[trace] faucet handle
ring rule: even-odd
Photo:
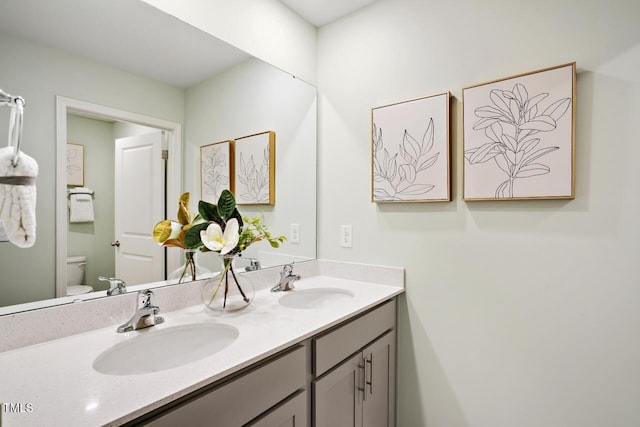
[[[295,263],[288,263],[290,264],[285,264],[281,273],[281,276],[284,277],[291,275],[293,272],[293,264]]]
[[[115,277],[109,278],[104,277],[99,275],[98,280],[105,281],[109,282],[110,287],[107,291],[108,296],[126,293],[126,285],[124,281]]]
[[[260,270],[261,268],[261,264],[259,260],[254,258],[249,258],[250,266],[251,270],[255,271],[256,270]]]
[[[152,301],[154,294],[150,289],[145,289],[147,290],[142,290],[138,292],[138,307],[141,308],[148,308],[153,307]]]

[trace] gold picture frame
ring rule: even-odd
[[[576,106],[576,63],[572,62],[463,88],[463,201],[498,200],[567,199],[575,198],[575,128]]]
[[[234,139],[234,160],[233,175],[234,191],[238,205],[275,205],[275,132],[271,131],[263,132]]]
[[[450,92],[441,93],[375,108],[371,111],[372,144],[371,153],[371,201],[375,203],[414,202],[451,202],[450,143]]]
[[[233,167],[234,159],[233,140],[227,140],[210,144],[204,145],[200,147],[200,167],[201,199],[212,204],[216,204],[223,190],[233,190]]]

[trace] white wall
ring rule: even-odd
[[[277,0],[155,0],[143,0],[159,9],[216,37],[256,57],[287,71],[299,78],[316,85],[317,76],[316,57],[316,28],[304,20]]]
[[[640,147],[636,125],[640,112],[640,3],[628,1],[481,1],[380,0],[371,7],[318,30],[319,91],[319,257],[406,267],[407,292],[399,307],[399,427],[588,427],[640,425],[640,318],[637,264],[640,251],[640,170],[637,166]],[[576,60],[578,68],[576,199],[572,201],[461,202],[461,87]],[[445,91],[452,91],[452,125],[454,202],[435,204],[371,204],[370,199],[370,108]],[[353,224],[353,249],[339,248],[339,225]]]
[[[0,290],[0,306],[51,298],[55,296],[55,184],[56,180],[55,159],[55,97],[59,95],[176,122],[183,122],[184,90],[135,75],[16,37],[0,33],[0,52],[11,60],[0,61],[0,87],[10,94],[23,96],[26,101],[22,150],[39,162],[39,175],[37,181],[37,234],[35,246],[27,249],[19,249],[9,243],[0,243]],[[8,115],[0,116],[0,138],[5,138]]]
[[[69,142],[85,145],[85,175],[84,186],[94,190],[94,221],[86,223],[68,223],[67,255],[72,256],[85,255],[87,259],[84,284],[90,285],[96,290],[107,290],[110,284],[98,280],[98,276],[115,277],[115,251],[109,244],[115,237],[114,195],[115,139],[152,132],[156,129],[125,122],[112,122],[68,114],[67,119],[67,134]]]
[[[84,284],[93,286],[94,290],[100,290],[108,288],[108,283],[98,281],[98,276],[115,277],[115,252],[109,244],[115,237],[114,222],[114,165],[115,161],[114,140],[114,123],[73,115],[67,115],[67,130],[68,142],[85,145],[84,170],[84,186],[94,191],[94,221],[85,223],[68,223],[67,256],[87,256],[87,261]]]
[[[288,263],[293,259],[312,259],[316,257],[316,204],[315,191],[316,163],[316,89],[305,83],[260,60],[250,59],[187,90],[185,100],[185,129],[184,178],[185,191],[191,191],[192,210],[197,210],[197,202],[201,197],[200,170],[200,146],[225,141],[267,131],[274,131],[276,136],[275,187],[275,206],[238,206],[242,215],[252,217],[263,216],[273,235],[288,235],[290,223],[300,224],[300,243],[286,242],[275,251],[265,242],[254,244],[246,251],[245,256],[257,258],[266,266],[284,263],[277,257],[286,255]],[[209,268],[216,270],[221,267],[213,255],[204,255],[199,258],[201,263]],[[170,204],[169,217],[173,218],[175,214]],[[206,262],[213,259],[217,262]]]

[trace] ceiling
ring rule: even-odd
[[[189,87],[216,73],[250,58],[248,54],[217,39],[167,14],[144,2],[121,0],[88,1],[84,0],[19,0],[21,1],[0,1],[0,31],[11,33],[91,59],[183,88]]]
[[[322,26],[375,2],[376,0],[279,0],[306,20],[317,27]]]
[[[187,88],[204,80],[210,76],[250,58],[248,54],[141,1],[119,0],[19,0],[13,1],[0,1],[0,31],[17,35],[39,43],[51,46],[137,74],[143,75],[182,88]],[[279,0],[284,4],[312,24],[319,27],[372,3],[377,0]]]

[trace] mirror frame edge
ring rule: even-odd
[[[72,113],[90,117],[122,121],[155,128],[167,131],[169,156],[167,167],[167,200],[178,200],[182,190],[182,124],[136,113],[57,95],[56,100],[56,174],[55,229],[56,241],[55,258],[55,298],[66,296],[67,279],[66,274],[67,240],[67,198],[66,173],[67,114]],[[167,271],[172,271],[172,267],[177,267],[180,262],[179,254],[175,251],[167,251]]]

